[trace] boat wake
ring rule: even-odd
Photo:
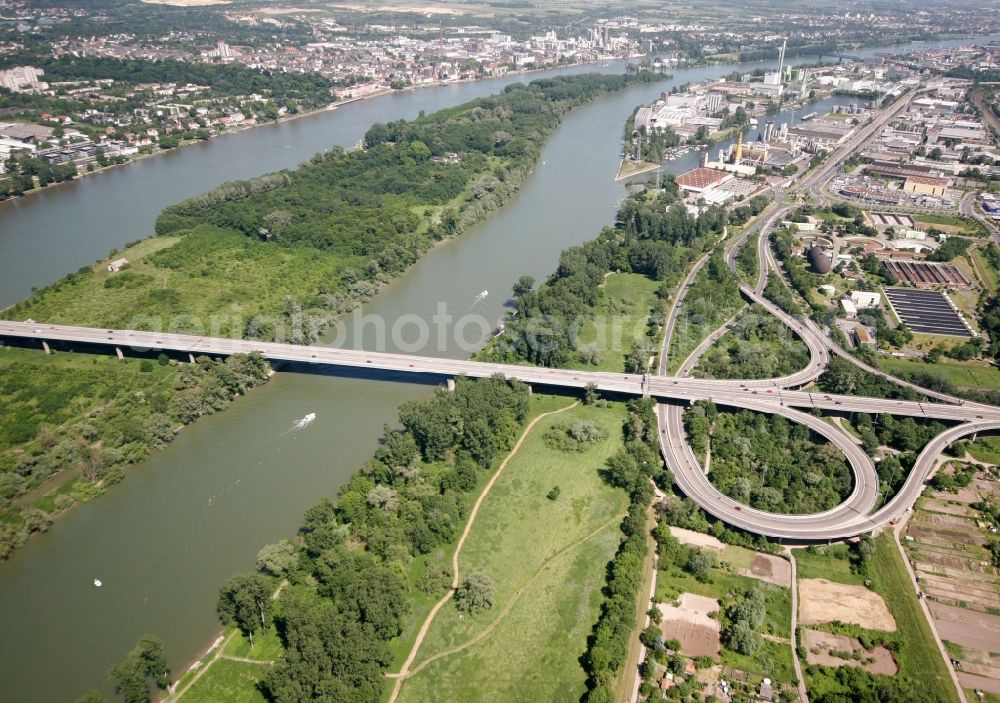
[[[283,437],[297,430],[303,429],[311,424],[317,417],[316,413],[308,413],[308,414],[292,423],[292,426],[278,436]]]
[[[471,304],[468,309],[470,310],[476,306],[479,303],[486,299],[488,295],[488,290],[484,290],[476,296]]]

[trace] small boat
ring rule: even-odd
[[[299,420],[295,422],[292,429],[301,429],[307,426],[316,419],[316,413],[310,413],[305,416]]]
[[[93,581],[93,585],[98,588],[102,587],[103,584],[101,580],[95,578]]]

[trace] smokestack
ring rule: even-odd
[[[781,80],[780,75],[782,75],[784,64],[784,60],[786,49],[787,42],[787,38],[785,38],[781,47],[779,54],[779,65],[778,69],[779,77],[779,83]]]
[[[734,163],[737,165],[741,164],[742,157],[743,137],[743,131],[739,132],[738,139],[736,147],[735,158]]]
[[[709,153],[707,149],[706,150],[702,155],[701,162],[701,166],[703,167],[707,167],[709,160]]]

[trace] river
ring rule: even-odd
[[[393,423],[399,403],[428,395],[431,386],[391,379],[346,378],[333,374],[281,373],[224,412],[188,426],[171,445],[129,470],[128,480],[93,502],[75,508],[0,566],[0,700],[21,703],[71,701],[88,688],[108,689],[104,674],[144,632],[161,636],[175,673],[212,641],[218,630],[214,609],[216,589],[235,571],[252,569],[258,547],[293,534],[305,509],[336,489],[375,449],[384,423]],[[0,306],[11,304],[31,290],[152,231],[153,220],[164,206],[227,181],[289,167],[334,144],[353,146],[372,122],[410,117],[495,92],[509,82],[547,73],[397,93],[282,123],[224,137],[88,177],[0,207]],[[409,313],[429,320],[442,302],[459,314],[473,307],[488,319],[497,320],[514,279],[527,272],[540,280],[553,270],[562,249],[594,237],[612,218],[625,186],[612,180],[620,157],[623,121],[637,104],[649,102],[673,84],[701,81],[728,73],[733,65],[676,70],[671,82],[640,85],[596,101],[570,114],[545,148],[537,168],[518,195],[488,221],[432,251],[367,305],[364,312],[392,322]],[[696,165],[697,153],[666,164],[665,171],[680,173]],[[468,352],[453,342],[424,353],[461,357]],[[303,431],[287,432],[293,421],[313,411],[318,418]],[[619,64],[606,67],[573,67],[556,72],[621,71]],[[815,110],[850,99],[831,98],[808,109]],[[476,294],[485,289],[492,293],[476,304]]]

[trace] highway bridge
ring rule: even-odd
[[[572,389],[592,387],[609,394],[653,397],[661,402],[657,409],[661,450],[679,488],[705,511],[732,526],[774,538],[808,542],[835,540],[866,533],[897,518],[913,506],[941,450],[957,439],[980,431],[1000,430],[1000,407],[970,402],[898,379],[859,361],[838,346],[809,319],[792,317],[762,295],[771,265],[775,267],[768,243],[770,230],[795,207],[785,203],[785,192],[777,189],[778,207],[726,245],[726,263],[734,270],[734,255],[752,234],[759,233],[758,258],[760,268],[754,284],[740,283],[742,297],[779,319],[805,344],[811,357],[806,367],[784,377],[767,379],[713,380],[689,377],[702,354],[735,324],[738,314],[719,327],[686,358],[675,375],[668,375],[669,348],[687,292],[709,255],[700,258],[679,288],[666,319],[662,353],[656,374],[630,374],[559,369],[402,354],[146,331],[96,328],[28,322],[0,321],[0,339],[15,339],[49,349],[50,343],[107,347],[123,355],[125,349],[211,356],[257,352],[271,361],[396,372],[445,378],[460,376],[482,378],[498,374],[530,384]],[[693,401],[709,399],[720,405],[781,415],[826,438],[843,452],[855,478],[852,492],[842,504],[819,514],[785,515],[756,510],[724,495],[713,486],[685,438],[682,409]],[[815,409],[838,413],[884,413],[957,422],[926,446],[899,493],[878,509],[880,485],[874,464],[855,439],[810,411]],[[831,353],[843,357],[866,371],[917,391],[933,401],[918,402],[801,391],[819,377],[828,364]],[[841,163],[908,103],[913,93],[880,114],[814,170],[802,177],[791,192],[821,196],[822,188]]]
[[[788,386],[801,382],[802,371],[785,378],[734,380],[709,380],[562,369],[315,346],[133,330],[122,330],[8,321],[0,321],[0,338],[35,340],[41,345],[56,341],[71,344],[84,344],[120,350],[155,351],[214,356],[256,352],[273,362],[291,362],[429,375],[443,378],[461,376],[484,378],[499,374],[528,383],[558,388],[583,389],[591,385],[606,393],[635,396],[649,396],[668,401],[688,402],[710,398],[721,404],[756,409],[763,403],[773,410],[783,408],[815,408],[844,412],[883,413],[958,421],[976,419],[1000,421],[1000,407],[972,403],[956,404],[892,400],[789,390]]]

